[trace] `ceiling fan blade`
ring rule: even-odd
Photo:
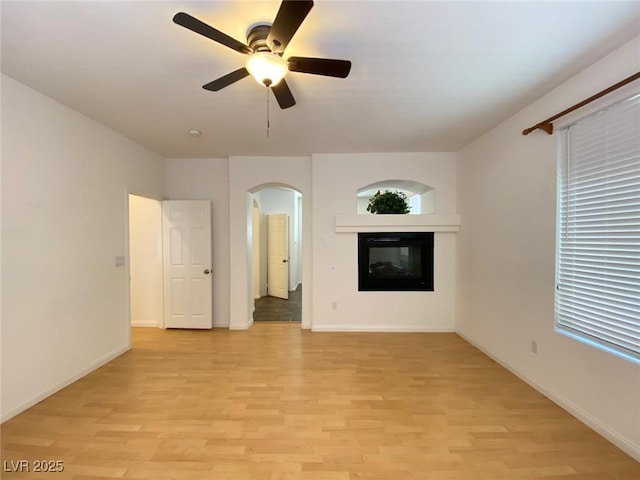
[[[345,78],[348,76],[351,68],[351,62],[346,60],[329,59],[321,58],[299,57],[291,57],[287,60],[289,71],[334,77]]]
[[[217,42],[243,54],[249,54],[253,52],[248,46],[237,40],[221,32],[184,12],[178,12],[173,18],[173,22]]]
[[[288,86],[285,80],[283,78],[279,83],[271,88],[281,109],[289,108],[295,105],[296,103],[291,91]]]
[[[218,91],[250,75],[246,68],[243,67],[237,70],[215,80],[201,87],[210,91]]]
[[[267,46],[275,53],[282,53],[315,3],[310,0],[283,0],[267,37]]]

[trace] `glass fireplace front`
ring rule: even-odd
[[[434,232],[395,232],[393,233],[358,233],[358,265],[359,291],[434,291],[433,268]]]

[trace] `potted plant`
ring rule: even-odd
[[[387,190],[381,193],[379,189],[374,196],[370,198],[370,199],[366,210],[374,214],[405,214],[409,213],[410,208],[407,202],[407,197],[404,193],[396,191],[394,192]]]

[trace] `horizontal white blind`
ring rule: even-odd
[[[640,94],[587,117],[562,130],[559,170],[558,243],[556,273],[556,323],[559,328],[591,341],[601,344],[640,359]]]

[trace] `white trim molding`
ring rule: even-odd
[[[145,320],[140,320],[132,321],[131,323],[131,327],[156,327],[156,328],[160,327],[158,320],[150,319],[143,319]]]
[[[377,232],[393,232],[397,231],[416,232],[425,231],[443,233],[455,233],[459,231],[460,221],[460,216],[456,214],[377,214],[357,215],[359,214],[337,214],[335,217],[335,233]]]
[[[335,324],[331,325],[311,326],[311,332],[355,332],[378,333],[455,333],[454,328],[435,328],[409,325],[396,327],[392,326],[353,325],[344,324]]]

